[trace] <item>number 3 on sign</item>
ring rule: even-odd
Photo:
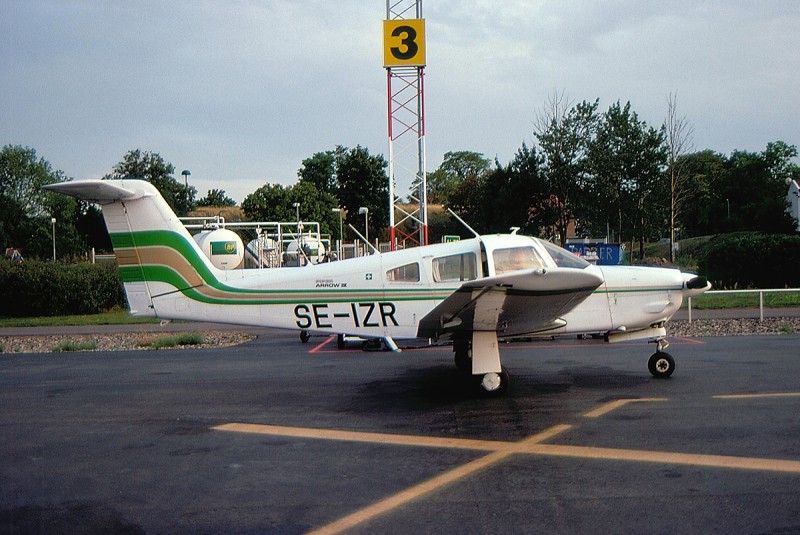
[[[422,66],[426,65],[425,48],[425,28],[424,19],[409,19],[405,20],[385,20],[383,29],[384,33],[384,67],[401,66]]]

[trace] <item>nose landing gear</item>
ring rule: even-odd
[[[671,376],[675,370],[675,362],[673,357],[664,350],[670,345],[665,339],[655,340],[657,347],[656,351],[649,359],[648,364],[648,368],[653,377],[660,379],[665,379]]]

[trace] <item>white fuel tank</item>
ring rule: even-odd
[[[244,249],[242,240],[235,232],[225,229],[218,229],[214,230],[204,230],[194,236],[195,241],[200,247],[204,254],[209,258],[213,265],[219,269],[226,270],[234,269],[240,266],[242,262],[244,254]]]

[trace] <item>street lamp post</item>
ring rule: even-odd
[[[368,244],[369,244],[369,234],[368,223],[369,211],[368,207],[360,207],[359,210],[359,214],[363,214],[365,217],[365,238]]]
[[[302,266],[302,259],[303,255],[302,250],[302,239],[299,210],[300,204],[299,202],[295,202],[291,204],[296,210],[296,236],[298,251],[298,266]]]
[[[185,202],[185,206],[186,216],[189,212],[189,203],[188,180],[188,176],[192,175],[188,169],[184,169],[181,173],[183,175],[185,182],[185,188],[184,192]]]
[[[56,249],[55,232],[55,228],[56,218],[52,217],[54,218],[51,218],[52,232],[52,236],[53,256],[53,260],[55,263],[56,259]]]
[[[342,259],[343,232],[342,209],[340,208],[332,208],[331,211],[339,214],[339,224],[340,222],[339,228],[340,232],[339,233],[339,238],[337,241],[337,259]]]

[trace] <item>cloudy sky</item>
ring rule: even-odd
[[[303,159],[337,145],[366,147],[374,154],[388,154],[385,72],[382,65],[382,25],[386,3],[381,0],[251,0],[143,1],[0,0],[0,145],[29,145],[56,168],[75,178],[100,178],[132,148],[155,151],[179,170],[188,169],[201,197],[211,188],[221,188],[238,201],[266,182],[292,184]],[[800,146],[800,1],[665,1],[623,0],[595,2],[516,0],[423,0],[427,34],[426,100],[428,171],[435,170],[448,150],[473,150],[506,163],[524,141],[531,145],[533,120],[555,90],[574,101],[600,99],[601,111],[618,100],[630,102],[640,118],[655,126],[664,122],[667,94],[678,94],[678,112],[694,124],[694,147],[728,153],[734,150],[762,151],[774,139]]]

